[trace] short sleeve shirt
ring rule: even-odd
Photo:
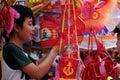
[[[28,54],[27,54],[20,48],[16,45],[12,43],[8,42],[8,44],[7,42],[3,48],[3,59],[6,64],[10,69],[15,71],[16,70],[23,71],[20,69],[24,66],[33,62],[29,57],[28,59]],[[13,80],[11,79],[5,79],[8,80]],[[4,69],[3,72],[5,72]],[[9,75],[11,74],[12,76],[11,72]],[[8,70],[7,68],[6,70]],[[20,73],[19,75],[21,75]],[[9,77],[11,76],[7,76]],[[20,78],[19,80],[21,80]]]
[[[12,43],[6,43],[3,49],[3,58],[6,63],[7,63],[10,68],[15,69],[19,69],[24,66],[32,62],[28,57],[23,50],[14,44]]]

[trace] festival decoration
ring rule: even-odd
[[[110,10],[114,8],[116,4],[116,0],[99,0],[101,1],[95,0],[79,0],[81,1],[75,0],[58,0],[58,1],[60,4],[60,15],[59,17],[57,16],[58,19],[50,19],[50,17],[44,21],[43,22],[41,25],[41,34],[43,39],[41,42],[42,44],[45,40],[43,37],[45,37],[43,31],[44,33],[44,29],[48,30],[47,33],[50,34],[51,34],[48,28],[47,27],[49,26],[44,26],[49,24],[46,22],[52,22],[52,25],[56,25],[58,27],[54,27],[54,29],[58,28],[59,25],[59,29],[58,29],[60,42],[60,49],[62,55],[59,62],[58,67],[59,65],[58,71],[57,69],[59,77],[56,79],[65,80],[75,80],[79,77],[76,77],[77,72],[76,71],[79,65],[77,64],[82,63],[79,58],[78,45],[79,44],[82,42],[84,34],[84,32],[88,32],[90,35],[92,31],[95,31],[96,33],[104,29],[104,32],[107,32],[106,23],[108,19],[108,17],[111,12]],[[106,80],[108,76],[112,76],[113,78],[117,77],[116,64],[117,63],[113,61],[108,54],[108,53],[102,44],[98,41],[96,41],[97,46],[97,50],[95,52],[91,49],[86,59],[85,60],[84,64],[80,64],[85,67],[84,68],[82,67],[79,73],[80,73],[80,77],[84,80],[90,80],[95,79],[93,80],[98,80],[103,79],[101,80]],[[44,9],[50,11],[54,10],[55,8],[55,6],[50,4],[46,6],[45,5]],[[51,45],[45,44],[44,42],[45,46],[51,46],[56,45],[56,41]],[[62,47],[63,46],[66,48],[63,50],[61,49]],[[72,65],[73,63],[77,63],[73,66]],[[49,43],[50,38],[47,39]],[[113,73],[114,73],[114,75],[110,74]],[[89,75],[89,74],[93,74],[94,75]],[[55,41],[54,40],[50,40],[53,41]],[[99,32],[98,35],[100,34]],[[109,64],[109,68],[108,66]],[[94,74],[93,72],[94,70]]]
[[[40,38],[41,36],[41,43],[40,41],[41,47],[50,47],[56,45],[60,44],[59,43],[58,40],[59,42],[59,25],[58,24],[53,22],[54,21],[45,20],[41,23],[40,34],[41,32]]]
[[[69,45],[67,46],[76,44],[81,43],[81,42],[83,38],[84,29],[85,29],[83,22],[79,20],[80,19],[76,16],[78,15],[77,12],[76,8],[77,10],[75,3],[74,5],[74,0],[70,0],[70,4],[69,2],[68,4],[69,0],[68,0],[61,2],[62,6],[61,4],[62,14],[60,16],[60,20],[62,20],[61,31],[62,36],[60,42],[60,46],[61,44],[64,45]]]
[[[77,80],[76,73],[77,75],[77,68],[79,60],[66,57],[67,58],[62,57],[61,59],[60,57],[59,64],[60,65],[59,68],[60,80]]]
[[[90,34],[89,43],[88,54],[84,61],[85,67],[85,68],[82,74],[82,80],[88,80],[86,79],[93,80],[91,79],[96,80],[106,80],[108,76],[109,77],[110,76],[114,78],[118,77],[117,72],[117,62],[112,59],[110,55],[105,48],[101,42],[99,42],[95,36],[95,34],[91,35]],[[96,44],[97,50],[93,50],[93,45],[94,41]],[[93,75],[90,75],[91,74]]]
[[[58,74],[55,76],[57,76],[56,79],[63,80],[77,80],[77,79],[78,73],[77,75],[78,71],[79,59],[78,55],[78,51],[77,48],[78,50],[77,46],[71,46],[73,47],[67,46],[65,46],[67,47],[62,50],[62,55],[59,59],[58,66]]]
[[[56,5],[59,6],[59,8],[57,7],[53,4],[51,7],[52,8],[49,8],[47,7],[51,5],[48,5],[44,7],[45,11],[44,9],[43,13],[47,14],[47,16],[45,15],[44,19],[49,21],[49,20],[56,24],[57,23],[59,29],[58,30],[59,34],[58,38],[59,36],[60,42],[59,41],[60,45],[64,45],[73,44],[73,45],[77,43],[77,44],[81,42],[83,37],[84,29],[84,27],[82,21],[81,21],[77,18],[76,17],[76,13],[74,4],[71,8],[70,7],[71,11],[70,13],[70,17],[69,19],[68,16],[67,17],[68,14],[67,10],[66,12],[67,8],[68,7],[62,6],[62,8],[61,8],[60,7],[60,5]],[[57,17],[56,18],[51,16],[53,15],[51,14],[53,14]],[[68,26],[68,22],[70,18],[70,26],[69,24]],[[81,28],[77,28],[77,27],[81,25]],[[41,27],[44,25],[40,24]],[[60,8],[61,10],[62,9],[62,10],[60,13]],[[48,15],[51,15],[50,18]],[[43,41],[40,42],[43,44],[42,42],[45,42]],[[64,9],[66,8],[66,10],[63,10]],[[67,3],[66,6],[68,6]],[[44,21],[41,22],[44,23]],[[48,48],[50,46],[49,44]],[[73,4],[75,3],[71,3]],[[62,22],[62,26],[61,24]],[[49,11],[46,11],[47,10]],[[72,14],[73,13],[75,14]]]
[[[116,2],[118,1],[114,0],[108,0],[98,1],[97,5],[95,0],[86,0],[81,2],[82,3],[80,15],[77,17],[81,18],[79,19],[82,20],[85,25],[85,31],[87,32],[91,32],[89,31],[93,30],[97,32],[100,31],[104,26],[106,22],[107,24],[107,22],[109,18],[108,16],[111,14],[111,9],[114,9],[115,5],[116,7]]]
[[[61,33],[62,35],[60,39],[60,49],[63,45],[64,47],[65,48],[61,51],[62,53],[62,55],[59,61],[59,79],[62,80],[77,80],[77,75],[78,71],[77,73],[79,63],[82,62],[79,59],[78,45],[78,41],[80,43],[82,41],[83,35],[83,31],[81,31],[78,29],[78,25],[82,23],[80,22],[79,24],[79,20],[76,17],[76,13],[75,9],[74,0],[66,0],[65,3],[64,7],[63,5],[62,8],[63,12],[61,17],[62,17]],[[79,37],[78,38],[78,33],[81,36]],[[84,30],[84,27],[83,28]]]
[[[94,41],[96,44],[97,50],[93,52],[93,44],[91,44],[92,45],[86,58],[85,57],[84,65],[81,59],[80,61],[80,54],[78,50],[78,45],[82,42],[85,32],[88,32],[87,37],[92,31],[96,31],[97,35],[101,35],[100,31],[104,32],[104,33],[108,34],[107,31],[106,25],[105,25],[108,20],[109,14],[111,14],[110,10],[114,8],[117,0],[28,0],[26,1],[32,4],[38,4],[36,5],[32,5],[31,9],[33,10],[34,14],[35,14],[41,10],[42,12],[43,10],[43,14],[47,13],[47,15],[56,14],[55,17],[47,16],[48,17],[43,16],[44,20],[40,22],[40,27],[36,29],[37,35],[33,38],[38,38],[33,40],[37,42],[41,41],[40,42],[42,48],[52,47],[52,46],[56,45],[60,45],[61,57],[59,61],[57,73],[58,77],[55,78],[62,80],[77,80],[78,78],[78,71],[79,73],[79,77],[80,77],[84,80],[106,80],[110,75],[113,79],[117,77],[116,65],[116,61],[112,60],[102,43],[101,43],[95,38],[96,40]],[[9,7],[5,0],[1,0],[0,5],[0,21],[6,26],[5,28],[7,31],[7,37],[11,31],[13,27],[13,24],[14,18],[19,18],[20,15],[12,8]],[[64,47],[63,51],[61,48],[64,46]],[[39,36],[39,31],[37,30],[40,30],[40,34]],[[93,41],[88,42],[93,43]],[[7,16],[5,18],[4,14],[5,15]],[[81,69],[80,65],[81,66],[83,67]],[[42,39],[38,39],[40,37]],[[89,43],[88,46],[90,46],[90,45]],[[92,40],[91,37],[90,40]],[[48,74],[51,75],[51,74],[52,73]],[[77,68],[80,67],[79,69]]]
[[[76,80],[78,79],[77,72],[79,65],[79,63],[83,63],[82,62],[79,58],[78,45],[79,44],[82,42],[84,34],[84,32],[88,32],[90,35],[93,30],[96,33],[104,29],[104,32],[107,33],[106,23],[108,19],[108,17],[111,12],[110,10],[114,8],[116,4],[116,0],[104,0],[100,1],[96,0],[59,0],[61,12],[59,17],[57,16],[58,19],[50,19],[49,17],[47,21],[55,23],[54,26],[57,22],[57,26],[59,26],[58,32],[59,32],[60,45],[60,50],[62,55],[59,61],[58,66],[57,75],[60,77],[56,77],[57,79],[64,80]],[[93,48],[91,48],[89,53],[84,62],[84,64],[80,64],[85,67],[83,67],[80,69],[79,70],[80,75],[78,76],[80,77],[84,80],[93,80],[91,79],[98,80],[106,80],[108,76],[115,78],[117,77],[116,62],[112,60],[102,43],[100,43],[96,38],[97,50],[93,52]],[[46,6],[45,5],[44,9],[50,11],[54,10],[55,8],[55,6],[50,4]],[[43,34],[44,29],[40,29],[43,30],[41,34]],[[64,50],[61,49],[64,45]],[[41,26],[43,28],[48,26]],[[58,27],[54,27],[55,29]],[[52,45],[48,45],[46,46],[50,46]],[[93,43],[92,41],[89,42]],[[100,35],[100,33],[97,34]],[[48,33],[50,32],[49,30]],[[48,41],[50,44],[49,40]],[[74,66],[73,64],[74,62]]]
[[[11,31],[13,27],[15,17],[16,19],[20,17],[19,13],[17,11],[10,7],[9,6],[6,1],[7,0],[1,0],[0,4],[2,5],[0,9],[0,18],[5,27],[5,28],[7,32],[6,36],[8,37],[10,32],[11,32]]]
[[[70,36],[70,43],[73,43],[74,44],[77,39],[78,41],[79,45],[80,44],[83,38],[82,39],[84,32],[88,32],[88,33],[92,31],[93,30],[97,32],[101,31],[102,29],[106,27],[106,25],[105,25],[108,19],[108,17],[111,12],[110,10],[114,8],[116,4],[116,0],[112,1],[114,0],[109,1],[107,0],[102,1],[94,0],[82,0],[84,1],[80,0],[81,1],[75,0],[74,2],[74,6],[71,2],[70,7],[70,17],[68,17],[68,6],[69,8],[67,0],[61,1],[63,0],[59,0],[60,6],[61,4],[61,9],[62,13],[61,13],[60,17],[58,17],[62,22],[58,21],[63,24],[61,25],[62,24],[58,24],[62,26],[61,28],[61,32],[59,32],[63,35],[61,37],[65,38],[61,41],[63,42],[67,42],[62,44],[68,44],[68,43],[66,39],[68,39],[67,37],[69,32],[68,31],[68,20],[70,20],[70,29],[71,27]],[[74,38],[74,39],[72,38],[76,36],[75,35],[77,32],[77,35],[78,39]],[[75,30],[75,25],[76,27],[77,30]],[[51,9],[53,9],[52,6]],[[109,10],[108,8],[109,6]],[[56,20],[55,22],[57,22]],[[71,1],[72,3],[72,0]],[[87,5],[89,6],[86,6]],[[89,9],[91,10],[88,10]],[[103,11],[105,12],[102,12]]]

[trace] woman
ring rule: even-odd
[[[116,44],[118,52],[117,57],[118,58],[115,58],[118,63],[117,68],[118,66],[118,75],[120,79],[120,22],[119,22],[116,27],[113,31],[115,33],[117,33],[117,40]]]
[[[118,52],[117,57],[117,62],[120,63],[120,23],[118,23],[118,24],[114,30],[114,33],[117,33],[117,40],[116,44]]]
[[[55,58],[58,53],[59,46],[54,46],[49,53],[47,57],[44,58],[44,60],[38,61],[33,60],[32,58],[28,56],[28,55],[23,49],[23,41],[24,41],[32,40],[33,30],[34,32],[33,19],[33,14],[31,10],[27,7],[19,5],[15,5],[11,7],[16,10],[20,15],[20,17],[19,18],[14,20],[14,25],[12,30],[8,36],[10,37],[7,37],[6,35],[6,31],[4,32],[3,37],[5,38],[6,42],[3,48],[3,52],[2,67],[2,80],[32,80],[34,79],[41,80],[44,75],[48,72],[51,65]]]

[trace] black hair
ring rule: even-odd
[[[10,6],[13,8],[20,14],[20,18],[18,19],[14,19],[14,23],[20,27],[22,28],[23,24],[23,22],[24,22],[26,17],[29,17],[33,19],[33,25],[35,25],[35,23],[33,13],[31,9],[25,6],[19,5]],[[15,32],[13,28],[9,35],[9,37],[6,36],[6,31],[2,32],[2,34],[6,41],[9,41],[9,39],[14,33]]]
[[[120,29],[116,27],[113,31],[115,33],[120,34]]]
[[[33,18],[33,13],[31,9],[25,6],[19,5],[10,6],[13,8],[20,14],[20,18],[19,19],[15,19],[14,21],[18,26],[22,26],[24,21],[25,21],[25,18],[28,17]]]
[[[120,34],[120,22],[119,22],[113,31],[115,33]]]

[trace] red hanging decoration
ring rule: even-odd
[[[1,5],[0,12],[0,19],[4,26],[7,32],[6,36],[8,37],[10,32],[11,32],[12,29],[14,24],[14,20],[16,17],[16,19],[20,17],[20,15],[17,11],[12,8],[7,4],[6,0],[1,0],[0,5]]]
[[[71,58],[66,57],[62,57],[61,59],[60,57],[59,64],[59,70],[60,80],[64,80],[62,79],[67,80],[73,80],[71,79],[76,80],[77,80],[76,76],[77,70],[77,68],[79,60]]]
[[[91,30],[93,30],[97,32],[103,29],[103,28],[106,22],[107,24],[109,17],[109,16],[111,12],[112,8],[113,10],[116,5],[117,1],[118,0],[106,0],[100,1],[96,3],[96,1],[94,0],[86,0],[84,1],[85,0],[81,1],[82,4],[80,8],[80,12],[79,16],[78,16],[81,21],[83,21],[83,22],[85,25],[85,32],[91,32]]]
[[[112,59],[109,54],[106,50],[104,46],[96,39],[97,50],[95,51],[93,51],[92,47],[90,51],[89,49],[88,55],[85,59],[84,61],[85,67],[85,68],[82,74],[82,80],[106,80],[108,76],[110,76],[114,78],[117,78],[118,77],[117,72],[117,66],[116,68],[117,62]],[[93,41],[89,41],[92,43],[93,43]]]
[[[51,47],[59,44],[59,25],[56,23],[52,21],[48,20],[44,20],[41,24],[40,27],[41,25],[40,30],[41,36],[40,34],[41,38],[41,42],[40,40],[41,47],[45,48],[46,47]]]

